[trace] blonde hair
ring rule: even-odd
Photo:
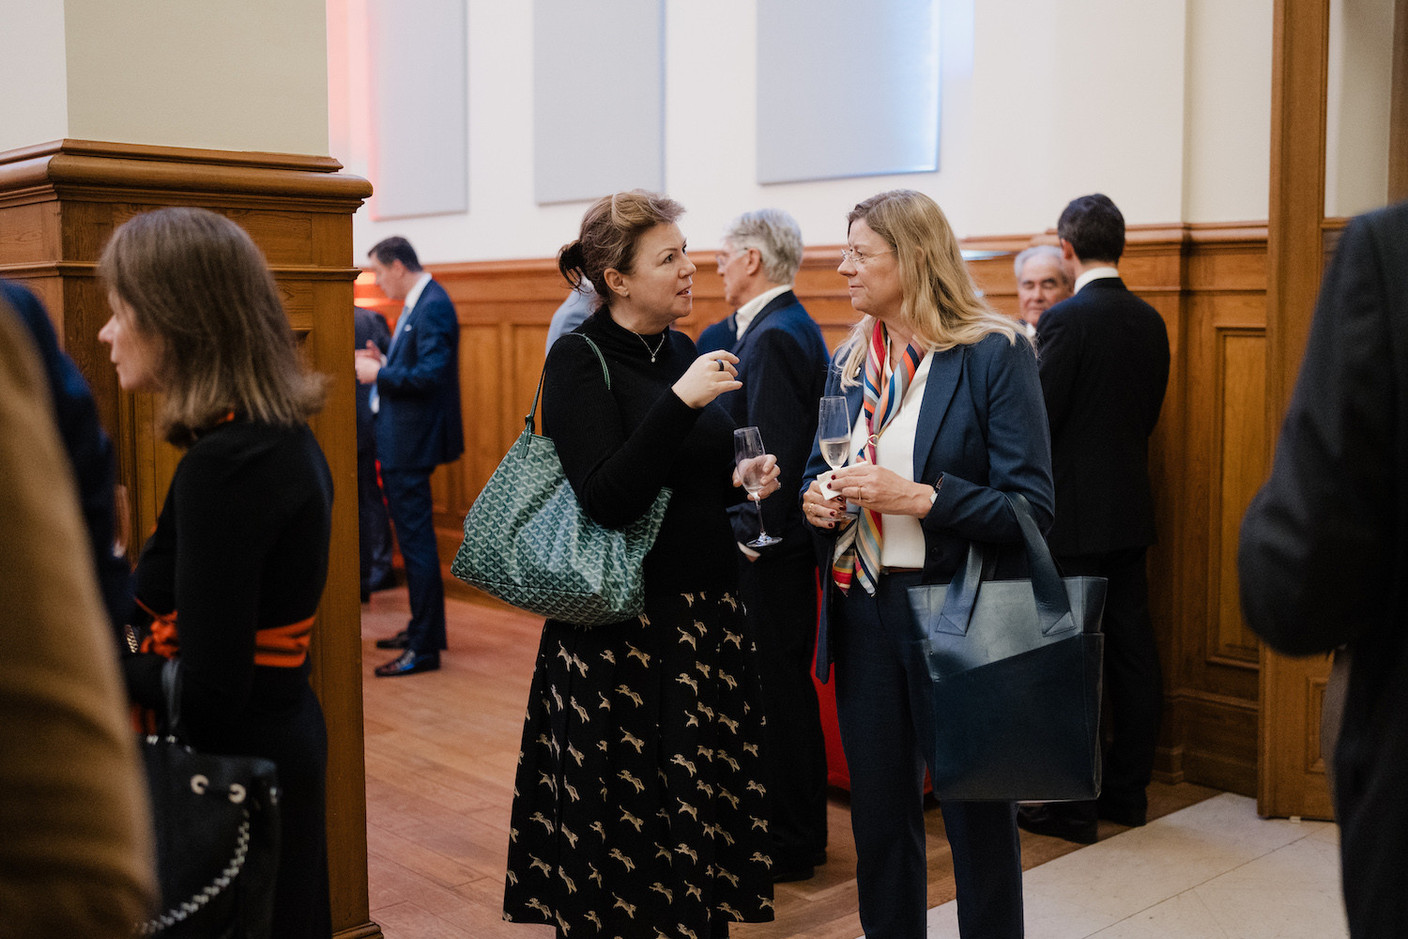
[[[180,207],[157,210],[131,218],[114,232],[102,254],[97,271],[104,285],[132,309],[132,328],[156,344],[163,395],[159,422],[168,442],[187,447],[202,433],[233,412],[243,418],[284,426],[300,424],[322,407],[325,377],[306,370],[264,257],[245,231],[225,217],[201,208]]]
[[[1018,334],[1016,322],[994,311],[979,295],[962,255],[957,239],[940,207],[928,195],[912,190],[889,190],[862,201],[848,215],[848,229],[860,219],[895,250],[903,299],[895,327],[910,334],[916,344],[932,352],[978,342],[990,334],[999,333],[1015,344]],[[876,319],[867,313],[855,326],[845,341],[849,348],[842,370],[843,386],[858,384]]]

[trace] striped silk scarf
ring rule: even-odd
[[[899,367],[891,370],[888,332],[884,324],[876,320],[864,368],[863,409],[868,433],[865,444],[857,453],[855,459],[876,463],[878,438],[900,409],[905,394],[925,352],[912,344],[908,346]],[[838,539],[833,557],[832,576],[835,583],[845,593],[854,581],[858,581],[868,594],[874,595],[876,582],[881,570],[882,515],[871,510],[852,506],[859,518]]]

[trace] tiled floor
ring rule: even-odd
[[[1332,939],[1348,936],[1339,892],[1337,828],[1329,823],[1260,819],[1252,798],[1223,794],[1029,870],[1024,876],[1026,935],[1038,939]],[[955,903],[948,903],[929,911],[929,939],[958,937]]]

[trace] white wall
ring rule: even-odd
[[[0,0],[0,22],[5,42],[0,59],[0,85],[5,91],[0,98],[0,151],[61,139],[67,134],[67,60],[64,42],[64,15],[62,4],[32,0]]]
[[[737,212],[766,205],[782,206],[798,218],[809,245],[843,242],[845,214],[854,203],[882,189],[911,186],[934,195],[961,236],[1027,233],[1050,228],[1070,197],[1099,190],[1120,204],[1130,224],[1254,220],[1267,218],[1272,0],[1061,0],[944,0],[940,169],[927,173],[761,186],[755,183],[755,0],[668,1],[666,24],[666,190],[690,210],[681,223],[696,250],[715,247],[721,227]],[[533,203],[531,86],[531,4],[468,0],[470,205],[468,214],[377,223],[364,208],[353,221],[358,259],[378,239],[394,233],[411,238],[427,262],[549,256],[574,235],[586,203],[540,206]],[[331,71],[347,74],[346,108],[333,110],[332,155],[376,184],[367,161],[365,43],[355,24],[365,0],[329,0],[329,16],[344,14],[351,20],[344,36],[330,41]],[[611,101],[582,101],[582,112],[595,120],[611,120]],[[846,133],[846,113],[865,101],[835,101],[836,134]],[[436,101],[406,102],[435,121]],[[609,50],[583,50],[584,67]]]
[[[108,0],[0,0],[5,50],[0,59],[0,87],[7,89],[0,107],[0,150],[66,138],[233,150],[258,150],[320,155],[328,154],[328,96],[324,0],[219,0],[119,3]]]

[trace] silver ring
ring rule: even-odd
[[[719,371],[722,372],[725,370],[724,361],[721,359],[717,359],[716,361]]]

